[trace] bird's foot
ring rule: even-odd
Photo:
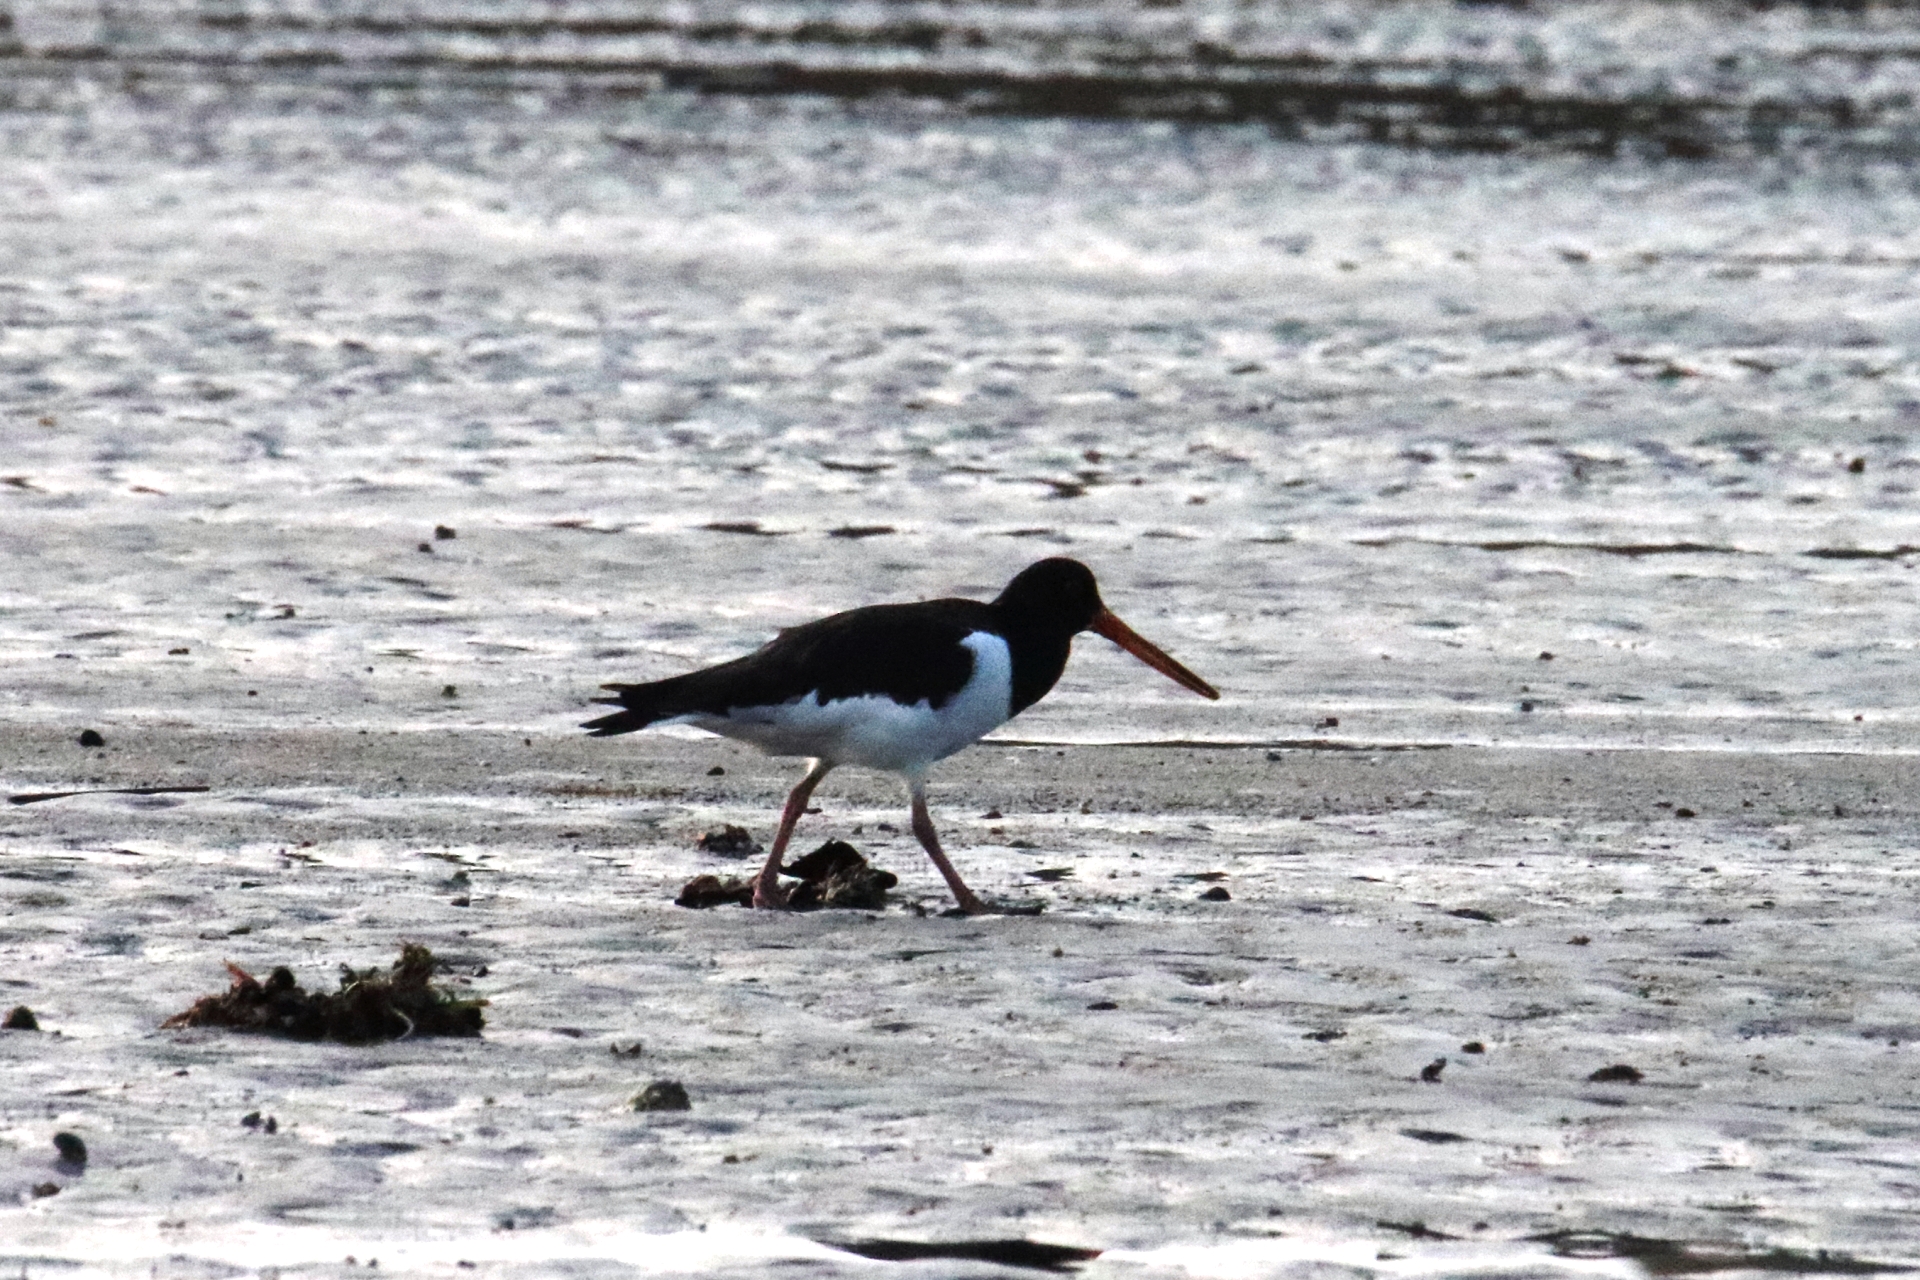
[[[776,879],[759,878],[755,881],[751,906],[756,909],[785,910],[789,907],[789,891],[779,885]]]
[[[987,901],[970,895],[955,907],[941,913],[945,917],[953,918],[984,915],[1027,916],[1037,916],[1045,910],[1045,903],[1037,900],[1022,900],[1013,902]]]

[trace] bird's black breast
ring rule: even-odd
[[[1016,630],[1007,636],[1012,666],[1012,683],[1009,715],[1017,715],[1049,693],[1063,673],[1070,652],[1071,638],[1051,634],[1031,635]]]
[[[734,707],[778,705],[816,693],[821,703],[878,694],[908,707],[924,701],[937,710],[957,694],[974,674],[974,654],[961,641],[992,623],[989,607],[978,602],[957,599],[859,608],[782,631],[773,641],[743,658],[685,677],[693,709],[721,716]]]

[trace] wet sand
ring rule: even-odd
[[[123,81],[88,64],[1,118],[0,782],[9,794],[170,785],[206,791],[80,795],[0,808],[0,989],[46,1029],[0,1033],[0,1259],[31,1272],[405,1271],[872,1271],[819,1240],[1035,1240],[1111,1251],[1088,1275],[1623,1274],[1736,1260],[1804,1268],[1915,1257],[1913,725],[1920,225],[1909,175],[1837,155],[1692,166],[1303,146],[1262,129],[969,118],[929,103],[577,98],[497,89]],[[745,870],[692,843],[726,821],[766,834],[793,770],[689,733],[587,742],[575,727],[600,681],[656,677],[740,653],[779,626],[866,601],[992,592],[1026,561],[1064,552],[1093,564],[1116,611],[1227,692],[1203,704],[1090,639],[1050,699],[935,775],[934,802],[959,864],[985,894],[1046,904],[1040,917],[950,920],[892,781],[836,774],[802,840],[850,839],[903,881],[888,911],[781,916],[670,905],[689,876]],[[394,959],[401,941],[428,943],[489,1006],[484,1038],[347,1049],[158,1028],[240,965],[290,964],[306,984]],[[691,1111],[634,1113],[627,1100],[661,1078],[684,1084]],[[55,1132],[85,1138],[85,1170],[56,1166]]]
[[[1529,1238],[1576,1230],[1911,1260],[1915,999],[1911,992],[1912,758],[1470,748],[1388,751],[982,746],[941,770],[935,800],[959,863],[986,895],[1046,904],[1039,918],[954,919],[886,778],[835,775],[801,839],[849,838],[904,881],[888,911],[779,915],[670,905],[687,877],[747,867],[695,851],[695,835],[728,821],[765,833],[792,771],[714,740],[532,738],[481,732],[215,732],[126,726],[88,753],[56,731],[10,730],[2,770],[13,787],[208,785],[206,794],[77,796],[6,812],[7,1003],[30,1003],[45,1031],[5,1033],[10,1257],[181,1267],[337,1264],[345,1255],[434,1272],[464,1261],[756,1270],[770,1257],[816,1257],[811,1240],[1023,1238],[1128,1252],[1097,1274],[1273,1274],[1317,1259],[1380,1274],[1588,1268]],[[156,1029],[163,1018],[225,983],[221,960],[326,985],[333,965],[387,963],[403,939],[429,944],[462,990],[491,998],[485,1038],[352,1048]],[[684,1083],[691,1112],[634,1114],[627,1101],[655,1078]],[[84,1133],[93,1159],[78,1177],[54,1169],[52,1131]],[[1592,1072],[1625,1063],[1639,1083],[1591,1083]]]

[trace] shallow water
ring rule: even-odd
[[[989,593],[1033,557],[1071,553],[1095,566],[1117,611],[1230,693],[1227,708],[1208,707],[1091,641],[1060,692],[1011,728],[1022,737],[1295,739],[1333,716],[1343,738],[1903,750],[1916,707],[1906,675],[1914,617],[1917,197],[1902,170],[1851,165],[1690,166],[1483,158],[1286,144],[1250,129],[962,119],[930,109],[658,96],[631,103],[201,88],[135,96],[82,81],[59,110],[0,116],[12,178],[0,195],[8,484],[0,490],[0,635],[14,716],[192,714],[197,719],[562,725],[601,680],[653,677],[740,652],[790,622],[871,600]]]
[[[204,79],[236,84],[289,79],[414,91],[452,85],[550,93],[643,94],[669,89],[757,96],[902,97],[941,101],[966,112],[998,115],[1257,123],[1280,136],[1506,152],[1568,149],[1602,156],[1778,155],[1833,148],[1911,160],[1920,150],[1915,16],[1910,5],[1646,3],[1606,0],[1456,4],[1424,0],[1246,4],[1231,0],[1160,3],[873,3],[809,0],[689,5],[657,0],[594,0],[566,5],[419,0],[400,15],[373,0],[103,3],[99,0],[38,0],[17,5],[11,28],[0,28],[0,51],[147,80]],[[30,73],[11,89],[21,102],[38,97]]]

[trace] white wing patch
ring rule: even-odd
[[[960,691],[937,710],[925,699],[907,707],[884,696],[872,695],[821,702],[816,692],[778,706],[733,708],[726,716],[691,714],[679,720],[731,738],[747,741],[773,755],[817,758],[835,763],[912,774],[968,745],[1009,719],[1011,694],[1011,656],[1003,638],[983,630],[969,634],[961,643],[975,655],[972,674]]]

